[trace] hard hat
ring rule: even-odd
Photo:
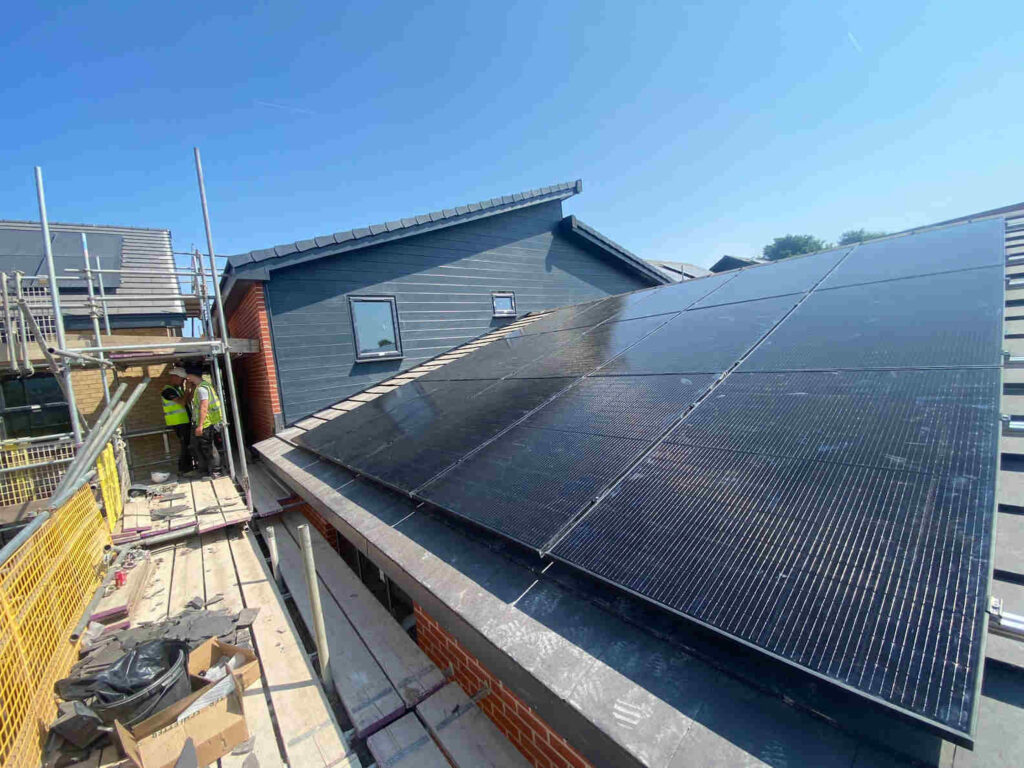
[[[179,366],[175,366],[170,369],[169,374],[171,375],[178,376],[182,378],[186,378],[186,373],[185,369]]]

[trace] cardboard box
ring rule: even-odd
[[[214,687],[212,683],[146,719],[130,729],[115,720],[115,729],[125,754],[138,768],[173,768],[188,739],[192,739],[201,766],[209,765],[249,738],[243,704],[243,689],[240,677],[231,675],[232,689],[228,696],[217,701],[182,721],[177,721],[178,716],[202,695]]]
[[[233,674],[241,680],[241,686],[243,690],[260,678],[260,670],[257,657],[253,651],[223,642],[216,638],[211,638],[196,648],[189,654],[187,670],[194,686],[207,686],[208,681],[200,677],[201,673],[214,666],[224,657],[231,658],[238,652],[246,659],[243,664],[235,669]]]

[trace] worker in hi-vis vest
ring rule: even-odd
[[[193,452],[200,472],[213,478],[219,477],[221,470],[221,459],[216,443],[216,438],[223,421],[222,407],[218,395],[209,379],[203,377],[201,367],[195,366],[187,370],[187,381],[194,386],[190,411],[191,416]]]
[[[186,372],[182,367],[176,366],[171,368],[168,375],[171,383],[162,389],[161,395],[165,425],[173,429],[179,442],[179,456],[177,465],[179,476],[192,471],[193,461],[190,449],[191,440],[190,415],[188,409],[188,401],[185,388]]]

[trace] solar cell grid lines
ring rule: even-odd
[[[813,292],[745,361],[740,370],[817,370],[873,368],[1000,366],[1004,304],[1003,267],[990,267],[818,291]]]
[[[991,486],[935,476],[923,484],[911,473],[664,443],[653,451],[600,505],[590,511],[552,551],[556,557],[664,606],[810,670],[962,731],[969,726],[981,617],[976,605],[984,592],[991,516],[971,513],[994,502]],[[933,557],[910,558],[906,552],[928,551]]]
[[[867,242],[858,246],[855,252],[822,283],[821,289],[982,267],[1005,265],[1004,246],[1005,222],[1001,219],[989,219],[915,234]]]
[[[620,310],[614,319],[623,320],[682,311],[686,310],[705,297],[720,289],[736,278],[737,273],[725,273],[669,285],[630,295],[638,298],[635,303],[631,303]],[[639,300],[644,293],[643,300]]]

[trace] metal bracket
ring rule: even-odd
[[[1010,415],[1006,414],[1000,414],[1001,434],[1007,436],[1019,437],[1024,436],[1024,421],[1014,421]]]
[[[988,613],[990,617],[989,630],[995,634],[1019,641],[1024,641],[1024,616],[1004,611],[1002,599],[990,595]]]

